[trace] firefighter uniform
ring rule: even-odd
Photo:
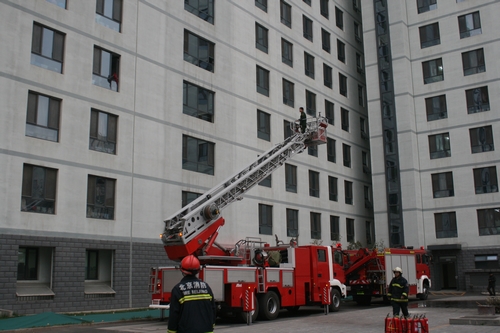
[[[409,316],[408,309],[408,297],[409,289],[407,281],[400,273],[399,275],[393,278],[390,283],[388,292],[387,296],[390,298],[393,309],[393,315],[398,316],[400,312],[400,308],[402,311],[404,316],[407,317]]]
[[[216,318],[216,310],[214,298],[212,291],[208,284],[200,280],[194,275],[186,275],[172,290],[169,314],[168,327],[168,333],[202,333],[213,332]]]

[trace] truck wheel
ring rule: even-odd
[[[332,312],[338,312],[340,308],[341,298],[340,292],[336,289],[332,289],[331,292],[331,303],[329,306],[329,311]]]
[[[424,282],[423,287],[423,293],[421,293],[417,295],[420,300],[427,300],[429,292],[429,287],[428,282]]]
[[[259,313],[259,303],[257,300],[256,296],[254,294],[254,310],[251,312],[252,316],[252,323],[256,321]],[[247,323],[247,313],[242,311],[242,312],[239,313],[240,317],[244,323]]]
[[[275,292],[270,291],[260,297],[259,298],[259,317],[266,320],[272,320],[276,319],[279,313],[280,307],[280,302],[279,298]]]

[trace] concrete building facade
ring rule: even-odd
[[[427,0],[397,1],[376,0],[363,2],[363,27],[373,178],[374,189],[379,193],[374,199],[374,213],[377,239],[386,239],[390,245],[424,246],[433,252],[433,289],[485,290],[489,270],[499,275],[500,214],[497,169],[499,154],[495,144],[500,129],[496,109],[500,74],[496,66],[496,57],[500,49],[497,33],[500,24],[496,18],[500,10],[500,1]]]
[[[283,240],[299,236],[299,245],[314,242],[375,244],[374,228],[361,14],[358,1],[228,1],[99,0],[95,1],[54,0],[1,0],[0,96],[4,106],[0,116],[0,203],[0,308],[23,314],[51,311],[60,312],[142,307],[149,305],[149,267],[170,264],[159,239],[164,219],[187,203],[247,165],[260,154],[289,135],[289,125],[299,117],[298,107],[303,106],[310,116],[321,114],[329,118],[328,144],[307,151],[289,161],[238,202],[223,211],[226,222],[217,241],[228,246],[245,237],[256,237],[273,244],[276,236]]]

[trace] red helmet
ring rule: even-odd
[[[184,274],[193,275],[197,274],[200,268],[200,263],[198,259],[193,255],[187,255],[181,262],[180,269]]]

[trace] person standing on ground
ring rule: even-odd
[[[196,277],[200,269],[200,262],[195,256],[189,255],[181,261],[180,269],[183,275],[182,281],[172,288],[167,333],[210,333],[214,330],[216,315],[216,308],[213,293],[209,285]]]
[[[393,270],[394,276],[389,285],[389,288],[387,296],[390,298],[394,316],[399,316],[400,309],[405,317],[409,317],[408,306],[408,295],[409,289],[407,280],[402,276],[402,269],[399,267],[397,267]]]
[[[487,290],[488,290],[490,296],[494,296],[496,295],[495,290],[495,286],[496,280],[494,274],[490,272],[489,275],[488,282],[488,286]]]
[[[300,114],[300,123],[301,133],[305,133],[307,125],[307,117],[304,111],[304,108],[302,107],[299,108]]]

